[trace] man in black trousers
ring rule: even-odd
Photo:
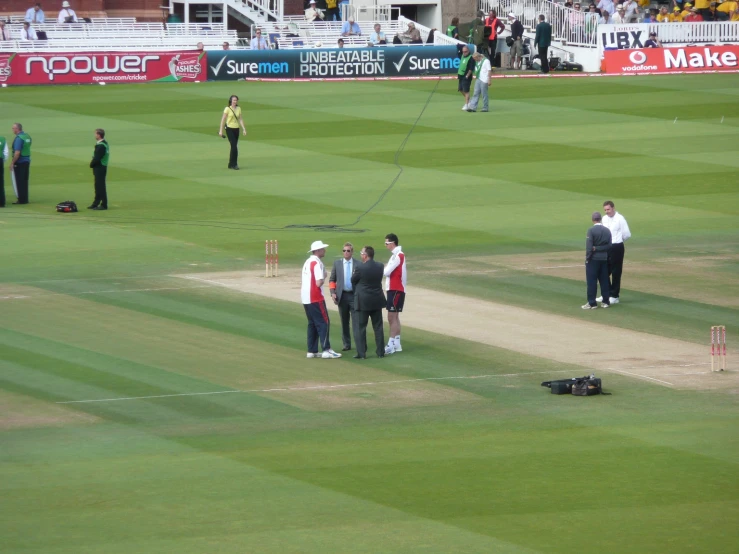
[[[109,146],[105,138],[105,131],[99,128],[95,130],[96,143],[93,157],[89,165],[93,169],[95,197],[92,205],[88,206],[88,209],[97,210],[108,210],[107,187],[106,181],[109,156]]]
[[[383,290],[382,284],[384,265],[374,261],[374,248],[370,246],[364,246],[360,253],[362,263],[357,265],[352,275],[351,280],[355,293],[355,341],[357,353],[353,358],[362,359],[366,358],[367,345],[366,332],[368,321],[371,317],[375,338],[377,356],[381,358],[385,356],[384,341],[384,334],[382,310],[386,305],[386,300]]]
[[[535,38],[534,44],[538,49],[542,73],[548,73],[549,71],[548,49],[551,44],[552,30],[551,25],[545,21],[545,17],[542,13],[539,17],[539,22],[536,27]]]
[[[586,258],[585,262],[586,268],[587,295],[588,303],[581,307],[586,310],[597,308],[596,295],[599,282],[603,301],[600,307],[609,308],[610,288],[608,266],[608,253],[612,244],[612,238],[610,230],[602,224],[602,215],[598,212],[593,212],[592,217],[593,226],[588,231],[586,237]]]

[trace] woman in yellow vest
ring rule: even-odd
[[[239,170],[238,163],[238,152],[239,126],[243,131],[243,135],[246,136],[247,132],[243,121],[241,108],[238,105],[239,96],[233,95],[229,98],[229,104],[224,110],[219,129],[219,136],[223,137],[224,125],[226,129],[226,134],[230,143],[231,148],[228,169]]]

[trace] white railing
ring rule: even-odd
[[[379,5],[364,5],[344,4],[340,6],[342,13],[342,18],[345,22],[349,17],[353,17],[357,21],[385,22],[393,20],[397,20],[400,16],[400,7],[393,7],[389,4]]]
[[[111,39],[107,41],[74,39],[39,41],[24,41],[16,40],[0,42],[0,52],[59,52],[82,51],[102,51],[106,52],[152,50],[194,50],[197,44],[192,37],[181,36],[183,37],[141,37],[133,39]],[[234,46],[236,40],[235,36],[212,37],[200,40],[204,45],[205,49],[221,49],[223,41],[232,41]]]
[[[63,24],[68,26],[81,25],[90,25],[88,24],[113,26],[118,25],[127,25],[136,23],[136,18],[134,17],[106,18],[102,17],[100,18],[90,18],[90,23],[86,23],[80,19],[79,23],[75,24]],[[20,15],[12,15],[4,19],[7,23],[18,24],[23,24],[25,15],[18,14]],[[48,17],[45,24],[53,24],[58,20],[54,17]]]
[[[215,36],[233,38],[237,37],[235,31],[230,32],[226,31],[223,24],[169,24],[165,27],[162,23],[132,23],[125,25],[110,26],[93,24],[81,25],[40,24],[33,28],[36,32],[44,31],[48,40],[63,40],[124,39],[182,36],[192,40],[204,37]],[[20,39],[22,29],[22,25],[6,25],[6,31],[14,39]]]
[[[664,43],[710,43],[739,42],[739,22],[689,22],[685,23],[655,24],[648,24],[649,31],[657,32],[660,40]]]
[[[241,13],[253,20],[257,18],[263,21],[267,21],[271,19],[277,21],[282,21],[284,13],[284,0],[225,0],[225,2],[228,6]],[[224,4],[223,0],[219,0],[209,3]]]

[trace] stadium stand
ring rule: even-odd
[[[342,22],[330,22],[320,21],[308,22],[298,17],[288,17],[282,22],[272,22],[264,23],[259,26],[268,38],[272,48],[285,49],[327,47],[333,47],[337,42],[339,38],[343,38],[347,47],[363,47],[368,46],[368,39],[374,28],[375,23],[379,23],[388,40],[388,47],[392,47],[392,39],[395,35],[405,32],[411,21],[401,16],[396,20],[384,21],[357,21],[363,35],[341,37]],[[462,43],[439,32],[434,32],[431,44],[437,45],[444,44],[454,45]],[[432,29],[415,23],[416,27],[420,32],[424,44],[428,43]]]
[[[205,49],[220,49],[223,42],[228,40],[236,49],[238,38],[235,30],[226,30],[222,24],[189,24],[137,23],[134,18],[106,18],[89,23],[73,24],[46,23],[33,27],[37,32],[43,31],[48,40],[20,41],[21,23],[9,23],[6,28],[13,40],[0,42],[0,51],[23,51],[86,50],[178,49],[193,48],[197,42],[203,42]]]
[[[540,14],[544,14],[547,20],[552,26],[553,39],[564,45],[591,47],[597,47],[597,20],[591,20],[586,12],[590,2],[581,2],[582,9],[578,11],[566,5],[548,0],[478,0],[478,7],[487,14],[490,9],[496,10],[499,17],[505,19],[508,13],[514,13],[518,16],[526,31],[526,36],[532,37]],[[673,43],[704,43],[739,42],[739,23],[735,21],[693,24],[689,23],[650,24],[650,31],[656,31],[664,44]],[[646,10],[642,8],[639,17],[639,22],[643,21]],[[499,36],[504,37],[508,35],[507,31]]]

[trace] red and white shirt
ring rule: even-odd
[[[324,266],[320,258],[312,254],[306,261],[303,267],[302,274],[301,299],[303,304],[310,304],[323,301],[324,298],[322,290],[316,283],[325,279],[325,271]]]
[[[384,270],[384,274],[386,277],[386,290],[389,290],[405,292],[407,276],[406,267],[406,259],[400,245],[392,250],[392,255]]]

